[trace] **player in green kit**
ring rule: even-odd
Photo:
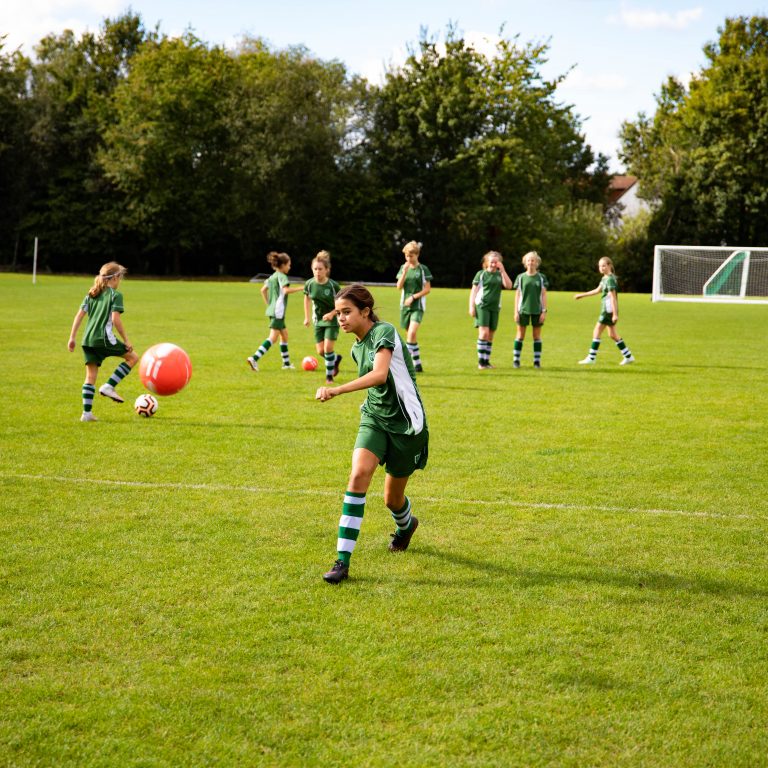
[[[340,289],[340,285],[330,278],[330,253],[322,249],[312,261],[312,269],[314,277],[304,283],[304,325],[309,326],[311,313],[317,353],[323,357],[325,362],[326,383],[331,383],[337,374],[342,356],[335,353],[334,347],[339,331],[335,308],[335,295]]]
[[[421,244],[411,240],[404,247],[405,262],[398,271],[396,287],[401,291],[400,307],[401,311],[401,327],[406,330],[406,345],[411,355],[415,371],[419,373],[423,372],[417,335],[426,307],[425,297],[431,292],[432,274],[428,268],[419,262]]]
[[[337,547],[338,557],[331,569],[322,576],[328,583],[337,584],[348,577],[350,560],[360,531],[368,489],[377,466],[386,465],[384,500],[397,526],[388,549],[393,552],[406,551],[420,522],[412,514],[411,503],[405,492],[408,480],[413,471],[426,467],[428,452],[428,429],[410,355],[393,325],[379,320],[374,311],[374,299],[363,285],[350,285],[338,293],[335,304],[340,326],[345,333],[353,333],[357,340],[352,349],[352,356],[358,367],[359,377],[338,387],[320,387],[315,397],[323,403],[341,394],[367,389],[367,396],[361,408],[361,419],[352,458],[352,467],[339,524]]]
[[[603,276],[598,287],[588,292],[575,295],[576,300],[601,293],[601,311],[593,333],[593,339],[587,357],[578,362],[583,365],[590,365],[596,363],[596,356],[599,348],[601,335],[604,329],[608,328],[609,334],[616,344],[622,355],[621,365],[627,365],[635,362],[635,358],[618,333],[615,326],[619,319],[617,294],[618,290],[618,285],[612,260],[606,256],[598,261],[598,269]]]
[[[298,292],[304,289],[300,286],[290,287],[287,275],[290,270],[291,262],[290,256],[285,253],[270,252],[267,256],[267,260],[275,271],[264,283],[261,289],[262,296],[267,306],[266,314],[270,319],[270,333],[253,355],[247,358],[248,363],[253,371],[259,371],[258,361],[271,347],[279,337],[283,369],[293,369],[290,360],[288,348],[288,333],[285,323],[285,314],[287,306],[287,298],[290,293]]]
[[[110,262],[102,266],[74,319],[68,343],[69,352],[74,351],[77,333],[84,317],[88,317],[82,345],[86,368],[86,375],[82,390],[83,413],[80,420],[86,422],[97,421],[92,408],[98,370],[104,360],[112,356],[124,359],[105,384],[99,388],[100,394],[122,404],[125,400],[114,390],[119,382],[128,375],[138,360],[123,326],[121,316],[124,311],[123,295],[117,290],[127,270],[116,262]],[[115,331],[122,337],[122,342],[116,337]]]
[[[536,252],[532,250],[521,259],[526,271],[518,275],[515,280],[514,287],[516,291],[515,308],[515,319],[517,330],[513,350],[513,368],[519,368],[522,349],[528,324],[532,324],[534,353],[533,364],[536,369],[541,367],[542,342],[541,333],[547,311],[547,292],[548,282],[545,276],[538,271],[542,260]]]
[[[496,251],[490,251],[482,258],[482,268],[474,277],[469,299],[469,315],[475,318],[475,325],[478,329],[477,351],[478,359],[478,368],[482,370],[494,368],[490,362],[493,339],[498,323],[501,306],[501,289],[512,289],[512,282],[503,266],[503,257]]]

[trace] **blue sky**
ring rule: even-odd
[[[592,148],[610,156],[613,170],[619,170],[617,133],[623,119],[634,119],[639,111],[654,112],[654,96],[669,74],[686,80],[705,63],[701,48],[715,37],[726,16],[767,14],[768,0],[446,0],[389,0],[385,3],[362,0],[250,0],[134,0],[129,4],[120,0],[4,0],[0,6],[0,34],[7,34],[6,46],[32,52],[33,44],[49,32],[97,30],[103,18],[117,16],[130,8],[141,15],[148,29],[159,23],[161,31],[174,36],[189,27],[205,42],[234,46],[242,35],[262,36],[276,47],[303,44],[322,59],[339,59],[351,70],[379,82],[386,64],[402,62],[408,46],[418,42],[421,27],[441,36],[450,22],[480,47],[484,38],[494,39],[503,26],[505,36],[519,35],[522,41],[550,41],[549,61],[544,70],[546,77],[571,72],[558,91],[560,100],[573,105],[583,121],[583,129]]]

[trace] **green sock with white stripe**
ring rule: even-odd
[[[596,356],[600,345],[600,338],[593,338],[588,355],[588,359],[592,360],[592,361],[596,360]]]
[[[255,360],[259,360],[272,346],[272,342],[268,339],[265,339],[262,343],[258,349],[253,356]]]
[[[82,385],[82,392],[83,412],[91,412],[95,393],[96,390],[94,385],[86,383]]]
[[[333,373],[335,366],[336,355],[334,352],[324,353],[325,365],[325,373],[327,379],[333,377]]]
[[[290,359],[289,355],[288,344],[281,342],[280,345],[280,350],[282,359],[282,363],[284,367],[290,366]]]
[[[347,491],[344,496],[342,512],[339,523],[337,547],[338,558],[348,566],[357,541],[364,513],[366,494]]]
[[[411,525],[412,516],[411,503],[408,497],[405,497],[405,502],[402,508],[396,511],[390,511],[398,530],[407,531]]]
[[[513,361],[516,363],[520,363],[523,346],[523,340],[519,339],[515,339],[513,345]]]
[[[122,362],[116,369],[108,380],[108,384],[114,388],[124,378],[131,372],[131,368],[126,362]]]

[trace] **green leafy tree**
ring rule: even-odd
[[[692,80],[688,88],[672,77],[662,86],[653,118],[640,113],[636,121],[625,123],[621,129],[622,158],[632,173],[640,176],[643,196],[659,204],[648,229],[652,240],[698,244],[718,244],[722,241],[740,245],[765,244],[768,240],[768,188],[765,183],[765,169],[768,165],[768,18],[756,17],[727,18],[717,40],[703,47],[708,63]]]

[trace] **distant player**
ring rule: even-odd
[[[425,297],[431,292],[432,274],[428,268],[419,261],[421,244],[411,241],[404,246],[405,262],[400,268],[397,274],[397,287],[401,292],[401,327],[407,331],[406,344],[412,358],[415,370],[418,374],[423,371],[420,355],[420,350],[417,338],[418,332],[426,307]]]
[[[290,287],[287,275],[291,266],[291,257],[285,253],[270,252],[267,256],[267,260],[275,271],[264,283],[261,289],[261,294],[267,307],[266,314],[269,318],[270,333],[253,355],[246,359],[253,371],[258,371],[258,361],[271,347],[279,337],[283,369],[294,369],[290,361],[288,346],[288,333],[285,323],[285,314],[287,306],[287,298],[289,294],[304,290],[301,286]]]
[[[635,359],[623,340],[618,334],[615,326],[619,318],[617,293],[618,285],[612,260],[606,256],[598,261],[598,269],[603,276],[599,285],[591,291],[574,295],[575,300],[601,293],[601,311],[594,329],[592,343],[587,357],[579,361],[579,364],[590,365],[595,363],[603,330],[607,327],[610,336],[616,344],[623,357],[619,365],[625,365],[633,363]]]
[[[352,348],[352,356],[358,367],[359,377],[340,386],[318,388],[315,398],[323,402],[342,394],[368,389],[367,396],[361,408],[361,418],[352,458],[352,467],[339,524],[337,547],[338,556],[332,568],[322,576],[328,583],[337,584],[348,577],[350,560],[360,531],[368,489],[376,468],[381,464],[386,466],[384,501],[397,525],[388,549],[392,552],[401,552],[407,549],[419,522],[412,513],[410,500],[404,494],[410,474],[426,466],[428,453],[428,432],[425,413],[417,386],[411,358],[394,326],[379,320],[374,311],[374,298],[362,284],[345,287],[337,296],[335,305],[340,325],[344,333],[352,333],[357,339]]]
[[[535,251],[531,251],[521,259],[526,271],[518,275],[515,280],[514,287],[516,291],[515,304],[515,320],[517,328],[513,349],[513,368],[519,368],[526,331],[528,325],[532,325],[533,345],[534,352],[533,363],[535,368],[541,368],[542,343],[541,334],[547,311],[547,292],[548,282],[545,276],[538,271],[542,260]]]
[[[127,270],[115,261],[103,265],[100,270],[74,318],[68,343],[69,352],[75,351],[76,335],[84,317],[88,317],[82,345],[86,369],[85,381],[82,387],[83,412],[80,420],[84,422],[97,421],[92,409],[98,370],[104,360],[109,357],[122,357],[125,361],[119,365],[105,384],[100,387],[99,393],[119,403],[125,402],[115,389],[119,382],[128,375],[138,360],[124,328],[121,317],[124,310],[123,295],[117,290]],[[116,330],[122,341],[115,334]]]
[[[490,251],[482,258],[482,269],[475,275],[469,299],[469,314],[475,318],[475,325],[478,329],[477,351],[478,359],[478,369],[493,369],[490,361],[493,340],[498,323],[501,306],[501,289],[511,290],[512,282],[505,270],[502,255],[496,251]]]
[[[317,353],[323,357],[325,362],[326,383],[331,383],[337,374],[342,356],[335,353],[334,348],[339,332],[339,325],[336,317],[335,296],[340,289],[340,285],[330,278],[331,269],[329,251],[321,250],[312,261],[313,277],[304,283],[304,325],[309,326],[311,314]]]

